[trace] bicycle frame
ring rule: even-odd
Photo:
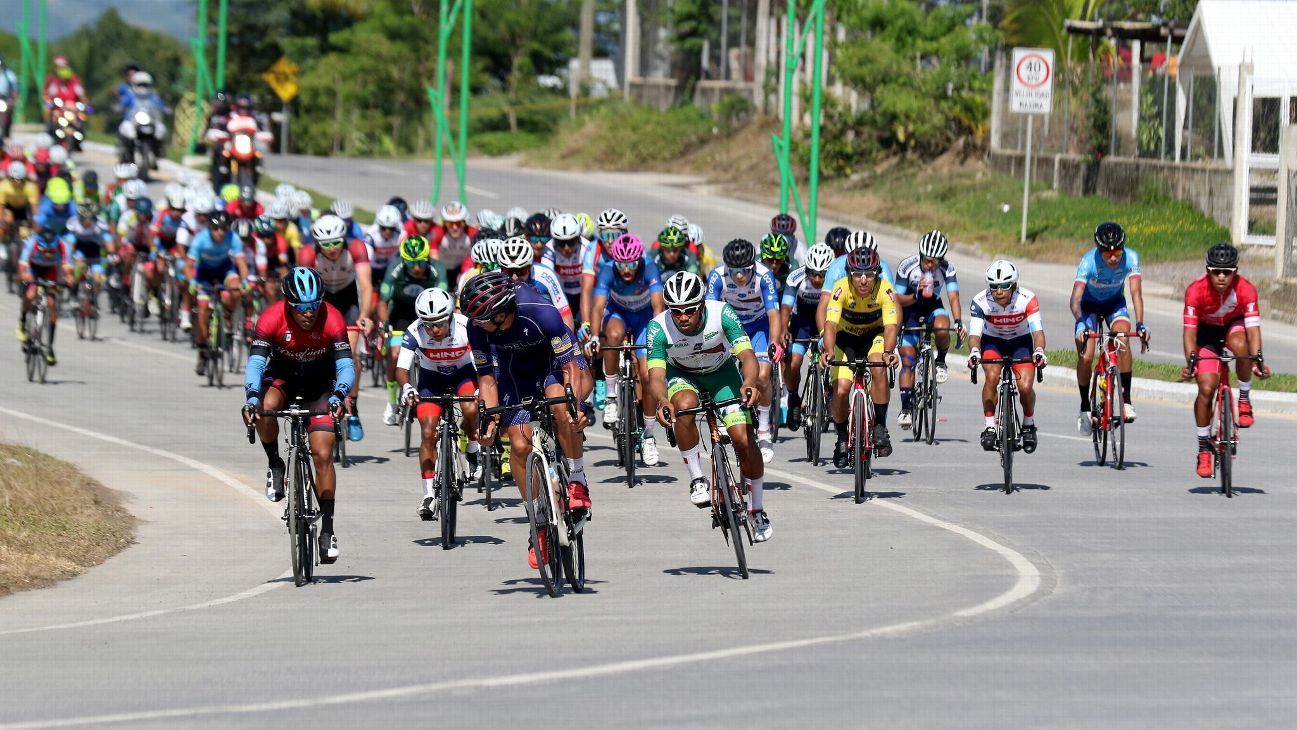
[[[441,524],[442,549],[448,550],[455,544],[455,537],[457,504],[462,498],[464,466],[457,450],[459,428],[455,404],[476,401],[477,395],[463,396],[447,394],[438,396],[419,396],[419,403],[437,403],[441,408],[436,429],[438,436],[437,454],[435,458],[437,509]]]
[[[1232,365],[1239,359],[1260,363],[1261,359],[1256,356],[1236,356],[1226,348],[1221,354],[1213,357],[1205,357],[1194,354],[1190,360],[1190,376],[1195,375],[1198,362],[1205,360],[1219,360],[1221,372],[1213,401],[1213,417],[1211,421],[1211,440],[1215,474],[1220,480],[1222,493],[1228,498],[1233,498],[1232,463],[1237,454],[1239,439],[1231,385]]]
[[[853,360],[831,360],[829,366],[850,367],[853,375],[848,398],[848,448],[853,467],[855,487],[855,503],[860,504],[868,498],[867,481],[872,475],[872,462],[875,446],[873,441],[874,411],[871,389],[872,381],[872,368],[887,368],[887,380],[889,390],[895,387],[896,370],[885,362],[870,361],[866,357]]]
[[[997,406],[997,418],[1000,428],[1000,437],[998,447],[1003,471],[1004,481],[1003,491],[1007,494],[1017,491],[1012,472],[1013,453],[1022,448],[1021,439],[1021,423],[1018,413],[1017,402],[1019,395],[1017,380],[1013,367],[1019,364],[1035,364],[1034,358],[1021,358],[1004,357],[981,359],[980,365],[1001,365]],[[1037,382],[1043,381],[1043,368],[1036,367]],[[976,385],[978,369],[974,368],[971,372],[971,381]]]
[[[288,498],[283,518],[287,525],[290,537],[291,559],[295,585],[299,587],[312,580],[314,567],[320,560],[315,550],[320,514],[316,505],[315,484],[312,457],[307,428],[310,417],[330,414],[328,409],[307,409],[302,407],[302,401],[299,395],[288,408],[259,412],[260,417],[284,418],[290,422],[286,438],[289,455],[286,461],[288,486],[286,490]],[[250,427],[248,431],[249,443],[255,442],[254,429]]]

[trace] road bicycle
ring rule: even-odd
[[[1101,321],[1099,331],[1087,333],[1088,339],[1098,341],[1096,356],[1089,388],[1092,445],[1094,449],[1096,464],[1102,466],[1106,464],[1108,452],[1111,446],[1113,466],[1120,471],[1125,467],[1126,425],[1127,421],[1124,415],[1125,397],[1120,370],[1120,352],[1129,346],[1129,339],[1133,333],[1105,330]]]
[[[956,328],[940,328],[927,325],[920,327],[905,327],[902,331],[908,333],[920,333],[920,340],[915,365],[915,377],[911,401],[913,420],[913,442],[923,441],[930,446],[934,443],[938,404],[941,400],[938,383],[936,381],[936,357],[935,334],[939,332],[957,332]],[[957,340],[955,347],[958,348],[960,344]]]
[[[160,309],[158,319],[160,337],[164,341],[176,341],[179,337],[179,328],[181,301],[178,270],[180,262],[176,256],[159,255],[156,265],[162,267],[162,277],[158,289]]]
[[[398,417],[398,423],[403,428],[404,448],[404,454],[407,458],[418,452],[418,440],[414,438],[418,430],[415,408],[403,399],[399,406]],[[417,392],[420,367],[411,367],[409,371],[409,383]]]
[[[636,351],[644,348],[627,343],[620,345],[601,346],[599,351],[614,350],[618,352],[618,369],[619,377],[616,392],[608,395],[616,399],[618,410],[618,420],[613,427],[618,463],[626,472],[627,487],[632,488],[636,485],[636,459],[641,450],[642,416],[638,391]]]
[[[771,441],[772,445],[778,443],[782,422],[783,368],[783,362],[775,359],[776,347],[772,344],[767,352],[770,364],[770,370],[769,391],[771,395],[770,417],[769,417]]]
[[[794,339],[794,344],[806,344],[808,348],[804,359],[807,363],[807,374],[802,383],[802,427],[804,431],[807,459],[813,466],[821,463],[819,456],[822,435],[829,425],[830,421],[829,412],[828,371],[820,362],[820,338]]]
[[[436,428],[438,436],[438,448],[435,460],[435,483],[436,507],[432,519],[440,521],[441,541],[442,548],[448,550],[455,542],[455,536],[458,502],[462,501],[463,490],[468,478],[468,471],[465,457],[458,449],[460,431],[457,404],[476,401],[477,395],[461,396],[447,394],[438,396],[419,396],[418,403],[435,403],[442,407]]]
[[[537,569],[551,598],[561,595],[564,575],[573,591],[579,593],[584,590],[586,573],[583,536],[585,525],[591,518],[590,510],[573,511],[569,505],[569,473],[561,446],[554,434],[554,421],[550,406],[565,403],[572,418],[577,418],[577,402],[569,384],[563,396],[544,398],[528,398],[519,403],[489,408],[479,400],[479,410],[484,424],[493,415],[519,409],[530,412],[533,444],[525,469],[524,505],[530,527],[531,543],[537,557]]]
[[[206,375],[209,387],[223,388],[225,371],[227,367],[227,360],[234,362],[231,313],[227,311],[220,299],[220,294],[227,291],[238,292],[238,287],[208,286],[204,287],[209,293],[209,322],[207,342],[203,345]],[[229,368],[234,373],[234,367]]]
[[[699,406],[674,410],[675,419],[703,414],[706,418],[708,439],[711,444],[711,466],[710,493],[712,530],[719,528],[726,542],[734,551],[739,573],[744,580],[750,575],[744,542],[749,546],[754,545],[751,520],[747,507],[746,490],[741,478],[736,478],[737,461],[732,453],[732,441],[727,429],[721,427],[721,410],[742,403],[742,399],[736,398],[714,401],[709,392],[698,392]],[[753,414],[746,408],[749,438],[755,439]],[[676,447],[674,428],[667,428],[667,435],[670,446]]]
[[[1015,451],[1022,450],[1021,423],[1018,406],[1019,392],[1012,366],[1020,364],[1035,364],[1034,358],[1022,358],[1003,357],[1001,358],[981,358],[980,364],[1002,365],[998,388],[997,419],[999,426],[999,438],[997,444],[1003,471],[1003,492],[1009,494],[1018,489],[1013,480],[1013,455]],[[1043,367],[1036,367],[1037,382],[1043,382]],[[971,371],[971,381],[976,385],[978,376],[978,367]]]
[[[1225,349],[1219,356],[1191,356],[1189,368],[1190,377],[1194,376],[1199,360],[1218,360],[1222,372],[1213,401],[1213,417],[1211,423],[1210,440],[1213,457],[1213,473],[1219,479],[1222,494],[1231,499],[1234,493],[1232,480],[1233,462],[1237,455],[1239,440],[1237,422],[1231,385],[1231,366],[1238,359],[1248,360],[1259,364],[1263,362],[1259,356],[1245,356],[1241,358]]]
[[[868,498],[867,483],[872,476],[872,460],[875,455],[876,445],[874,441],[874,405],[871,392],[872,368],[886,368],[888,389],[895,388],[895,369],[884,362],[873,362],[864,357],[853,360],[832,360],[829,365],[851,368],[853,375],[848,398],[849,407],[848,450],[853,468],[855,503],[860,504]]]
[[[37,381],[42,384],[46,383],[49,364],[48,358],[52,352],[53,333],[55,325],[50,316],[51,302],[57,311],[58,284],[39,278],[35,281],[36,293],[32,306],[24,316],[24,325],[28,340],[24,344],[24,352],[27,378],[29,382]]]
[[[76,300],[72,310],[78,339],[96,340],[99,315],[98,304],[98,289],[94,279],[94,275],[83,262],[79,266],[80,281],[76,288]]]

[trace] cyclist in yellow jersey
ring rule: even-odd
[[[822,360],[826,367],[830,360],[853,360],[862,357],[894,367],[899,360],[896,350],[900,326],[900,316],[893,286],[880,277],[881,262],[876,251],[862,247],[850,252],[846,261],[849,275],[834,286],[828,302],[824,327]],[[849,464],[847,427],[849,397],[853,376],[851,368],[832,367],[830,375],[834,388],[831,406],[831,416],[836,428],[837,438],[834,451],[834,465],[843,469]],[[890,390],[882,372],[874,372],[872,380],[871,393],[874,406],[874,442],[877,456],[888,457],[892,450],[886,424]]]
[[[40,195],[38,186],[28,178],[28,171],[26,165],[20,159],[9,162],[6,177],[0,181],[0,230],[7,232],[10,225],[16,222],[26,222],[32,220],[39,203]]]

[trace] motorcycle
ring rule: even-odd
[[[119,161],[123,163],[136,163],[142,180],[149,181],[149,170],[157,170],[157,160],[161,153],[167,131],[160,107],[152,100],[144,100],[135,104],[128,110],[118,128]]]
[[[222,146],[222,169],[215,171],[219,183],[232,182],[240,186],[257,184],[261,173],[261,159],[273,136],[268,132],[258,131],[255,120],[250,117],[236,115],[231,117],[225,130],[213,129],[208,132],[208,141]]]
[[[89,109],[85,104],[79,101],[69,102],[60,97],[55,97],[51,103],[51,110],[47,132],[55,139],[56,143],[62,145],[70,152],[79,152],[85,139],[85,123]]]
[[[8,98],[0,97],[0,146],[2,146],[9,137],[12,121],[13,112],[12,107],[12,100]]]

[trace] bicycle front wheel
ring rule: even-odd
[[[1232,475],[1233,445],[1235,434],[1235,427],[1232,398],[1227,390],[1222,388],[1222,392],[1217,401],[1217,411],[1218,429],[1216,443],[1217,470],[1221,485],[1222,492],[1229,498],[1233,497]],[[1226,378],[1230,375],[1226,372],[1222,377]]]
[[[1119,470],[1124,470],[1125,438],[1125,425],[1124,409],[1125,395],[1118,370],[1115,366],[1108,369],[1108,383],[1109,403],[1108,408],[1111,427],[1110,441],[1113,466]]]
[[[924,437],[926,444],[931,445],[935,443],[935,428],[937,421],[937,407],[940,400],[938,386],[935,380],[935,365],[930,359],[925,370],[924,383],[924,402],[921,407],[924,413],[925,432]]]
[[[43,311],[38,314],[37,321],[37,337],[39,344],[36,361],[38,382],[42,384],[46,383],[48,368],[48,354],[52,352],[53,330],[53,324],[48,321],[48,314]]]
[[[1101,372],[1097,369],[1092,373],[1089,392],[1092,446],[1094,451],[1096,465],[1104,466],[1107,459],[1108,434],[1104,414],[1108,406],[1107,399],[1107,391],[1099,386]]]
[[[555,517],[552,513],[550,487],[547,470],[540,454],[533,452],[528,458],[525,480],[529,499],[523,499],[530,527],[531,544],[536,556],[537,568],[546,589],[551,597],[558,597],[561,593],[562,569],[557,531],[555,527]]]
[[[739,510],[744,509],[740,501],[736,499],[737,489],[730,466],[727,451],[723,444],[715,443],[713,447],[713,505],[717,496],[721,499],[720,509],[724,512],[721,516],[723,534],[733,547],[740,576],[744,579],[748,579],[749,575],[742,530],[740,523]]]
[[[1017,445],[1016,420],[1016,410],[1014,402],[1012,387],[1007,383],[1000,388],[999,401],[1001,432],[1000,450],[1003,470],[1003,488],[1005,493],[1009,494],[1014,490],[1013,473],[1013,465],[1014,451]]]
[[[769,418],[771,439],[772,444],[777,444],[779,439],[782,410],[781,402],[782,398],[782,363],[771,362],[771,370],[770,389],[771,399],[770,414]]]
[[[866,489],[871,467],[872,449],[873,451],[871,427],[866,400],[862,394],[853,397],[850,417],[852,425],[851,440],[851,452],[854,471],[854,497],[856,504],[862,503],[868,496]]]
[[[627,486],[632,489],[636,484],[635,468],[639,423],[636,412],[636,405],[634,397],[634,384],[624,377],[619,384],[618,396],[618,404],[621,421],[618,427],[620,443],[620,457],[627,476]]]
[[[288,502],[286,509],[286,519],[290,541],[290,557],[295,586],[301,587],[307,581],[306,566],[309,562],[309,547],[303,543],[309,542],[309,536],[306,532],[303,503],[304,489],[303,461],[295,447],[290,449],[288,466],[290,470],[289,477]]]
[[[407,405],[402,405],[400,412],[400,422],[402,423],[404,432],[404,454],[408,459],[416,450],[413,446],[413,441],[414,425],[416,420],[415,415],[415,410]]]
[[[813,361],[808,369],[803,402],[803,424],[806,447],[807,460],[813,466],[818,465],[820,448],[821,430],[821,419],[820,410],[823,406],[822,395],[822,388],[819,368]]]
[[[457,478],[454,446],[446,429],[441,429],[438,447],[437,482],[437,496],[440,516],[441,538],[441,545],[444,550],[448,550],[454,545],[457,513],[457,503],[454,485]]]

